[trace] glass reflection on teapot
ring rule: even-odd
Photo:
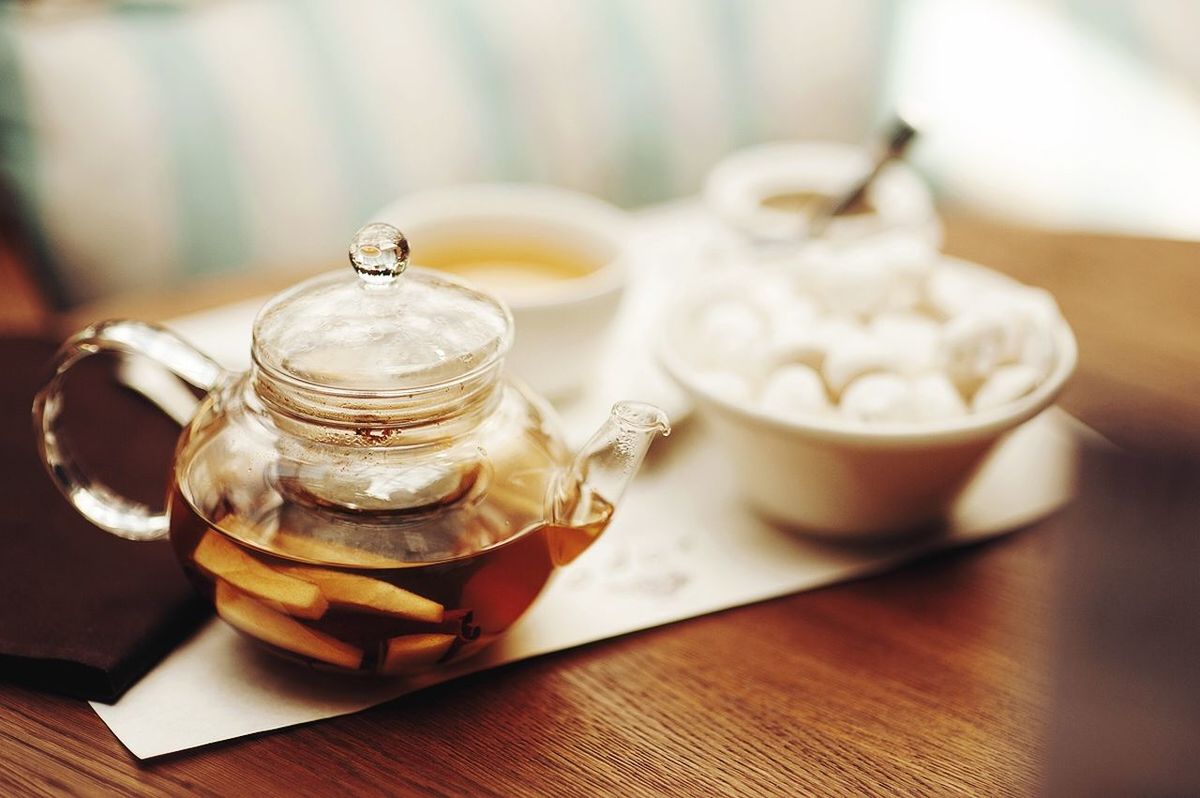
[[[661,410],[642,403],[622,402],[580,452],[568,452],[551,408],[500,372],[512,335],[511,316],[500,302],[451,279],[408,267],[406,240],[394,227],[370,224],[357,234],[349,252],[354,270],[311,279],[268,301],[255,320],[252,368],[233,375],[161,327],[130,321],[105,322],[80,332],[61,347],[52,379],[34,401],[43,459],[56,483],[84,516],[116,535],[136,540],[167,538],[190,579],[227,623],[278,653],[318,668],[401,676],[443,666],[476,652],[503,633],[531,606],[556,568],[571,562],[601,534],[654,436],[670,431]],[[166,513],[121,498],[87,476],[59,425],[63,374],[81,358],[103,350],[148,356],[207,393],[178,443]]]

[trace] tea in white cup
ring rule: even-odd
[[[626,283],[628,247],[633,238],[629,217],[621,210],[595,197],[551,186],[523,184],[476,184],[434,189],[409,196],[386,207],[371,217],[397,225],[407,235],[415,265],[443,270],[496,295],[512,309],[516,338],[505,362],[508,369],[545,397],[559,400],[579,391],[596,371],[608,329],[615,316]]]
[[[585,278],[605,265],[582,252],[534,239],[519,239],[478,237],[414,244],[412,258],[417,264],[449,273],[512,302],[532,298],[549,296],[571,287],[563,284]]]

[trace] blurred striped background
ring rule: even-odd
[[[533,179],[578,188],[632,207],[690,195],[722,154],[754,142],[798,137],[861,141],[893,103],[915,101],[925,109],[930,128],[916,160],[945,198],[1044,223],[1200,236],[1189,195],[1200,178],[1200,49],[1200,5],[1190,0],[812,0],[505,0],[209,0],[205,2],[76,2],[0,4],[0,187],[37,250],[39,263],[64,305],[127,289],[166,287],[190,277],[335,259],[351,231],[388,200],[419,188],[460,181]]]

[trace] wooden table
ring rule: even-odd
[[[1053,529],[1046,524],[974,550],[940,556],[885,576],[734,610],[478,674],[348,717],[210,747],[138,764],[84,703],[0,684],[0,793],[290,794],[579,795],[712,795],[1021,794],[1037,789],[1051,637]],[[1063,401],[1066,407],[1119,442],[1162,436],[1195,444],[1200,426],[1200,244],[1020,230],[966,217],[951,217],[948,248],[1055,291],[1081,342],[1081,370]],[[152,301],[141,310],[171,315],[183,307]],[[229,285],[191,296],[228,298]]]

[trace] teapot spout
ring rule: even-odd
[[[623,401],[614,405],[610,416],[578,453],[569,468],[552,484],[549,505],[552,523],[567,526],[584,526],[596,522],[597,504],[610,510],[620,499],[625,489],[639,468],[652,441],[658,434],[669,435],[670,427],[666,413],[653,405],[641,402]]]

